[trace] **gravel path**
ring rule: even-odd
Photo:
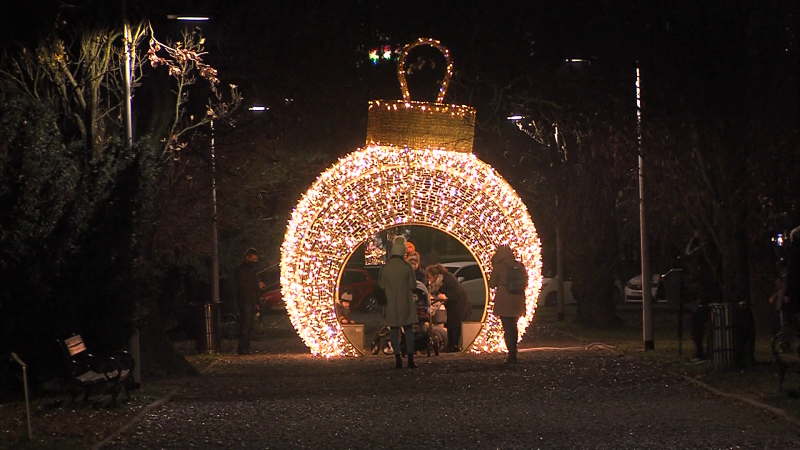
[[[262,353],[248,357],[223,356],[203,378],[189,381],[169,403],[150,414],[125,434],[112,440],[103,449],[150,448],[176,449],[193,448],[355,448],[546,448],[604,449],[635,448],[670,449],[681,448],[724,449],[735,448],[784,449],[800,448],[800,434],[784,421],[751,406],[737,404],[663,372],[656,363],[616,355],[606,350],[529,351],[520,355],[520,364],[513,369],[503,368],[501,355],[444,354],[438,357],[418,357],[419,370],[394,370],[391,357],[316,359],[304,353],[296,338],[285,336],[258,343]],[[276,348],[291,349],[291,353],[277,353]]]

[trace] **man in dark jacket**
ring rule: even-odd
[[[240,328],[238,350],[238,354],[245,355],[250,353],[250,343],[253,326],[255,311],[255,306],[259,297],[259,285],[256,272],[256,264],[258,260],[258,254],[255,249],[251,248],[246,251],[245,259],[241,265],[236,269],[237,293],[237,298],[240,314]]]

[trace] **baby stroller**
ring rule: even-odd
[[[439,327],[434,327],[431,318],[436,309],[431,310],[430,300],[427,289],[423,283],[417,281],[416,287],[413,291],[415,305],[417,313],[417,323],[412,325],[413,330],[414,350],[424,352],[429,356],[433,352],[437,357],[440,351],[446,344],[446,336],[443,340]],[[384,327],[375,333],[377,334],[372,346],[372,354],[377,354],[382,353],[386,355],[391,355],[394,353],[389,336],[389,327]],[[401,336],[401,352],[405,354],[405,339],[410,338],[403,333]]]
[[[432,316],[430,298],[428,291],[424,284],[417,280],[417,285],[413,292],[417,314],[418,323],[413,325],[413,331],[414,347],[415,351],[426,352],[428,357],[433,352],[437,357],[442,347],[436,343],[441,341],[434,338],[433,324],[431,320]],[[409,338],[405,335],[404,338]]]

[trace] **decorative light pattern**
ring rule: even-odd
[[[441,51],[445,58],[447,64],[445,77],[440,87],[436,103],[442,103],[444,98],[453,74],[453,63],[450,58],[449,50],[441,45],[440,41],[429,38],[420,38],[416,41],[408,44],[400,51],[398,62],[397,72],[404,101],[410,101],[410,93],[407,85],[405,71],[405,60],[411,49],[421,45],[429,45]]]
[[[373,100],[368,102],[370,111],[382,108],[388,111],[409,110],[414,110],[427,113],[432,116],[436,114],[453,117],[464,118],[471,118],[474,122],[474,117],[476,113],[475,109],[467,105],[445,104],[440,103],[434,104],[427,102],[404,100]]]
[[[473,145],[476,110],[468,106],[460,105],[398,100],[374,100],[369,102],[369,111],[366,141],[366,145],[377,145],[416,148],[440,148],[452,151],[471,152]]]
[[[292,324],[313,354],[321,356],[357,355],[357,351],[345,337],[336,318],[334,303],[340,277],[347,259],[354,249],[378,232],[399,225],[424,225],[449,233],[468,246],[485,272],[491,271],[491,258],[498,245],[509,244],[527,269],[530,281],[526,290],[526,314],[519,319],[520,339],[533,317],[541,284],[541,248],[536,231],[526,207],[511,186],[490,166],[471,154],[433,149],[412,150],[388,146],[371,146],[347,155],[321,174],[299,202],[291,216],[282,246],[281,275],[282,292]],[[499,317],[493,316],[494,290],[490,290],[485,323],[469,350],[475,353],[506,351]]]
[[[367,242],[365,246],[365,265],[371,266],[375,266],[383,264],[386,253],[385,247],[382,241],[378,235],[373,235]]]

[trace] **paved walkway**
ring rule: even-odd
[[[501,355],[442,355],[438,357],[419,357],[419,370],[394,370],[392,357],[316,359],[304,353],[296,338],[285,336],[259,345],[264,353],[246,357],[224,356],[200,379],[190,380],[168,403],[150,413],[127,432],[102,448],[107,449],[255,448],[259,449],[328,448],[376,449],[381,448],[477,448],[673,449],[680,448],[715,449],[800,449],[800,435],[790,424],[761,410],[714,395],[700,387],[666,374],[656,363],[620,356],[602,349],[588,350],[534,351],[522,353],[519,365],[512,369],[504,368]],[[277,353],[276,348],[290,348],[290,353]]]

